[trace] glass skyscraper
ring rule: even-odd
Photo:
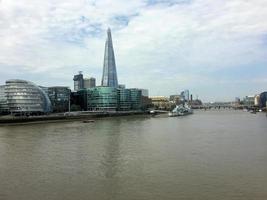
[[[107,37],[105,45],[104,61],[103,68],[103,72],[101,86],[113,87],[117,88],[118,86],[117,74],[116,69],[115,59],[112,41],[111,31],[110,28],[108,28],[107,33]]]

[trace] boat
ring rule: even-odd
[[[84,120],[83,123],[91,123],[95,122],[95,120]]]
[[[251,110],[250,113],[252,114],[256,114],[256,110]]]
[[[188,104],[179,104],[181,105],[176,105],[176,106],[171,112],[170,111],[168,115],[170,116],[168,117],[173,117],[182,116],[190,114],[193,114],[193,111]]]

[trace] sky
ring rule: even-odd
[[[99,86],[101,80],[107,27],[111,28],[116,61],[119,84],[124,84],[129,88],[148,88],[150,96],[168,96],[172,94],[178,94],[185,89],[189,89],[194,98],[198,97],[204,101],[233,101],[235,97],[243,97],[247,95],[253,95],[267,90],[267,0],[261,0],[133,0],[45,0],[41,1],[31,0],[0,0],[0,85],[5,83],[6,79],[25,79],[44,86],[68,86],[73,88],[73,75],[82,70],[85,77],[95,77]]]

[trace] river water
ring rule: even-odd
[[[0,126],[0,199],[39,200],[45,199],[52,200],[157,200],[267,200],[267,118],[264,113],[252,114],[246,112],[225,110],[223,111],[196,111],[193,115],[175,118],[169,118],[163,115],[155,117],[141,116],[135,116],[108,118],[99,119],[94,123],[71,122],[12,126]]]

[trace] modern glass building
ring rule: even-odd
[[[130,91],[130,95],[131,109],[133,110],[137,110],[141,109],[141,101],[142,91],[140,89],[134,88],[129,89]]]
[[[267,99],[267,91],[263,92],[260,94],[260,99],[259,106],[262,108],[266,107]]]
[[[7,102],[10,112],[13,114],[19,113],[20,114],[37,114],[48,113],[52,111],[51,103],[48,96],[47,95],[42,89],[33,83],[28,81],[15,79],[13,80],[7,80],[6,83],[5,93],[6,93]]]
[[[131,91],[128,89],[123,88],[119,88],[117,89],[118,95],[118,110],[124,111],[122,110],[126,111],[131,109]]]
[[[88,95],[88,91],[87,89],[83,89],[78,91],[77,92],[78,97],[77,95],[77,101],[80,106],[82,111],[84,111],[88,110],[88,103],[87,99],[88,97],[87,93]]]
[[[98,87],[87,89],[87,109],[93,111],[116,111],[118,108],[118,95],[117,88],[111,87],[105,87],[99,86],[101,87]]]
[[[52,105],[53,112],[65,112],[69,110],[70,92],[71,92],[69,88],[68,87],[60,86],[56,86],[54,87],[49,87],[48,90],[48,95]]]
[[[0,88],[0,114],[5,114],[9,112],[8,104],[7,103],[7,99],[5,91],[5,85],[1,85]]]
[[[115,59],[113,46],[111,32],[110,28],[108,28],[107,33],[107,37],[105,45],[104,61],[103,70],[102,80],[101,85],[104,86],[109,87],[113,87],[117,88],[118,86],[117,74],[116,69]]]
[[[80,90],[72,94],[72,104],[80,106],[81,110],[96,111],[122,111],[139,110],[147,106],[148,102],[142,99],[142,90],[135,88],[129,89],[121,88],[107,87],[99,86],[94,88],[84,89]],[[150,102],[149,104],[151,104],[151,100]]]

